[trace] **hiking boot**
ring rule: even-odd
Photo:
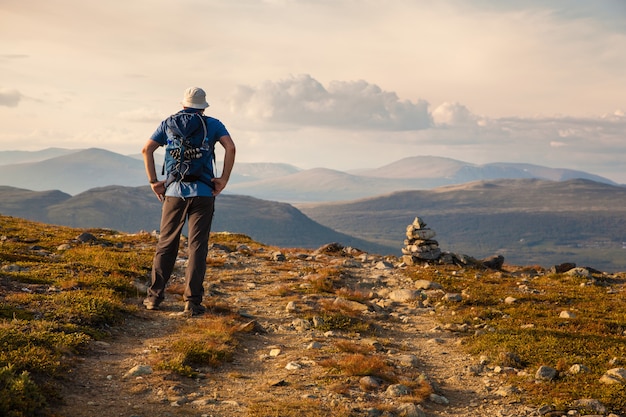
[[[187,301],[185,304],[185,308],[183,312],[184,315],[189,316],[198,316],[203,314],[206,312],[206,308],[202,305],[198,303],[195,303],[191,301]]]
[[[161,300],[154,299],[150,298],[147,298],[143,300],[143,304],[146,308],[148,310],[158,310],[161,303]]]

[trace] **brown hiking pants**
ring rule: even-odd
[[[158,302],[164,299],[166,285],[173,271],[177,257],[181,233],[186,220],[188,221],[188,264],[185,275],[185,283],[184,300],[199,304],[202,300],[204,292],[203,282],[205,277],[209,235],[213,218],[215,197],[190,197],[185,199],[174,197],[165,197],[162,209],[160,235],[153,262],[151,277],[151,284],[148,290],[148,297]]]

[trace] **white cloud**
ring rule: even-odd
[[[255,121],[301,126],[319,126],[363,130],[371,129],[380,130],[416,130],[428,128],[432,125],[428,111],[428,102],[421,100],[414,102],[400,100],[395,92],[383,91],[380,87],[362,80],[356,81],[333,81],[326,87],[309,75],[297,75],[278,81],[267,81],[257,87],[240,86],[233,95],[231,101],[231,110],[236,114],[243,115]]]
[[[471,113],[467,107],[461,104],[445,102],[443,103],[432,111],[432,119],[436,126],[475,124],[477,118]]]

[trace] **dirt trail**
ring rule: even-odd
[[[233,360],[213,370],[202,379],[183,378],[160,370],[138,377],[124,378],[125,374],[136,365],[154,365],[155,353],[167,348],[172,342],[176,329],[186,322],[205,318],[184,318],[176,314],[182,307],[182,303],[175,294],[169,294],[161,311],[148,311],[141,309],[126,319],[123,325],[112,330],[112,337],[104,342],[95,342],[91,353],[79,360],[61,391],[66,403],[55,410],[58,416],[71,417],[111,416],[142,417],[165,416],[193,416],[234,417],[250,415],[248,407],[257,402],[296,400],[306,397],[332,405],[348,405],[354,415],[369,415],[366,410],[373,404],[389,404],[394,401],[385,396],[383,387],[373,392],[358,391],[358,377],[349,380],[350,389],[336,390],[337,385],[346,384],[346,378],[332,375],[318,362],[333,355],[332,344],[337,338],[356,339],[347,335],[328,335],[312,330],[296,330],[291,324],[295,317],[285,309],[286,299],[275,294],[276,284],[300,279],[293,269],[279,268],[270,260],[248,257],[233,258],[232,253],[227,264],[231,274],[224,274],[224,268],[210,268],[207,276],[221,276],[209,289],[213,296],[260,325],[266,331],[243,334]],[[460,334],[442,330],[431,310],[397,302],[387,319],[379,321],[381,329],[379,339],[389,357],[412,352],[418,359],[417,368],[425,374],[436,390],[437,397],[421,402],[425,415],[430,417],[445,416],[531,416],[531,410],[513,399],[495,393],[500,384],[497,376],[471,371],[479,362],[462,351]],[[400,283],[397,270],[383,272],[377,279]],[[360,281],[372,276],[371,268],[361,268],[353,272]],[[309,300],[301,295],[296,304],[306,305]],[[299,369],[286,369],[289,363],[298,363]],[[270,355],[271,349],[280,349],[276,357]],[[312,341],[321,344],[315,349],[309,348]],[[305,261],[298,261],[297,268],[302,268]],[[141,299],[133,300],[139,306]]]

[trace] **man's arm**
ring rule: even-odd
[[[221,176],[213,179],[214,188],[213,195],[215,196],[219,194],[225,188],[227,184],[234,165],[235,160],[236,148],[234,143],[232,139],[228,134],[224,136],[220,137],[219,142],[225,148],[225,153],[222,172]]]
[[[154,152],[159,148],[160,144],[152,139],[148,139],[142,150],[145,170],[152,189],[152,190],[160,201],[163,201],[165,192],[165,181],[157,181],[157,176],[154,158]]]

